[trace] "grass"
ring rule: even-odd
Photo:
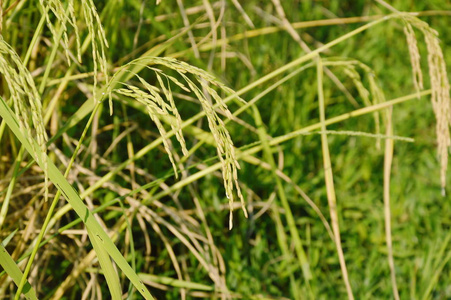
[[[356,2],[352,7],[342,1],[315,2],[253,1],[210,2],[130,1],[18,1],[1,1],[3,12],[0,64],[2,83],[0,106],[0,238],[2,245],[0,252],[0,294],[5,299],[93,299],[187,299],[198,298],[295,299],[368,298],[425,299],[450,297],[449,280],[450,237],[447,194],[449,133],[448,27],[451,7],[443,1]]]

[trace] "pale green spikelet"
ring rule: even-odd
[[[91,39],[92,58],[94,67],[93,72],[94,88],[93,90],[94,100],[97,101],[96,93],[99,71],[102,72],[106,82],[108,82],[108,71],[107,62],[105,54],[105,50],[108,46],[104,30],[101,24],[94,2],[91,0],[82,0],[80,3],[83,19],[83,23],[87,26]],[[51,11],[56,18],[58,23],[62,28],[62,42],[68,63],[70,65],[68,30],[68,24],[73,28],[77,47],[77,58],[81,62],[80,40],[79,33],[79,29],[77,25],[78,20],[75,12],[74,0],[69,0],[66,9],[60,0],[39,0],[45,14],[47,25],[51,32],[55,42],[57,42],[58,34],[50,19],[49,11]]]
[[[39,0],[40,4],[45,14],[46,20],[47,25],[51,32],[54,38],[54,42],[57,43],[57,39],[58,35],[55,28],[50,19],[50,14],[49,16],[48,10],[50,10],[57,19],[59,24],[62,28],[63,33],[62,40],[68,64],[72,63],[71,62],[69,56],[69,40],[67,32],[68,30],[67,24],[69,23],[73,27],[76,38],[77,50],[77,56],[79,61],[81,61],[80,50],[80,41],[77,24],[76,26],[77,20],[75,16],[75,12],[73,0],[69,0],[67,4],[67,8],[65,10],[62,2],[58,0]]]
[[[446,69],[446,65],[437,32],[429,26],[426,22],[422,21],[415,17],[408,15],[403,15],[403,19],[409,24],[423,33],[427,49],[428,54],[427,58],[429,71],[430,82],[432,91],[431,96],[431,101],[437,122],[436,127],[438,154],[441,166],[440,171],[442,194],[445,195],[446,177],[446,173],[448,162],[448,151],[451,144],[450,135],[451,118],[450,113],[450,106],[451,104],[449,92],[450,88]],[[422,72],[419,68],[419,62],[414,62],[416,66],[413,65],[414,72]],[[409,44],[409,49],[415,47]]]
[[[100,19],[95,6],[92,0],[81,0],[84,19],[85,23],[87,24],[88,30],[91,36],[91,44],[93,60],[94,68],[94,77],[93,75],[94,82],[94,86],[93,91],[94,101],[97,101],[96,94],[96,90],[98,82],[98,74],[99,70],[102,72],[105,78],[105,82],[108,82],[108,70],[106,58],[104,49],[108,47],[108,43],[105,36],[105,33],[101,24]]]
[[[365,105],[369,106],[371,103],[369,96],[370,96],[370,93],[366,88],[362,82],[361,76],[360,75],[353,64],[347,64],[349,65],[345,65],[344,71],[347,76],[352,80],[357,90]]]
[[[406,24],[404,27],[404,32],[406,37],[411,61],[413,78],[413,82],[418,94],[418,98],[420,98],[419,94],[423,87],[423,78],[421,70],[420,61],[420,55],[417,44],[415,33],[410,23],[406,22]]]
[[[365,106],[374,105],[380,103],[385,102],[385,96],[377,81],[375,73],[370,67],[358,60],[342,58],[338,58],[338,60],[325,60],[323,64],[330,66],[339,66],[343,68],[343,72],[352,80]],[[375,128],[376,134],[380,134],[380,113],[376,111],[373,115],[375,123]],[[359,72],[363,72],[364,77],[369,81],[369,90],[362,81],[362,77]],[[381,138],[376,140],[376,145],[377,149],[380,149]]]
[[[47,148],[46,144],[47,140],[47,135],[44,122],[42,117],[43,113],[41,100],[32,77],[28,70],[23,64],[19,57],[9,44],[5,42],[0,35],[0,71],[9,88],[9,92],[13,103],[13,107],[19,121],[19,125],[24,135],[31,138],[35,136],[38,144],[42,151],[35,149],[34,153],[29,153],[34,157],[36,161],[41,161],[44,163],[45,185],[45,199],[48,199],[48,178],[46,152]],[[37,156],[37,152],[41,152],[43,156]],[[29,123],[31,120],[31,127]]]

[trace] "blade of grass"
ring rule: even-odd
[[[117,272],[114,268],[109,255],[102,245],[94,236],[93,232],[87,227],[87,230],[92,244],[97,256],[102,269],[108,285],[110,294],[113,300],[118,300],[122,299],[121,285],[119,279]]]
[[[430,294],[432,291],[439,278],[439,277],[443,270],[446,265],[451,258],[451,251],[448,250],[448,254],[444,258],[444,252],[445,252],[451,238],[451,233],[450,235],[449,233],[443,241],[442,246],[436,255],[437,259],[440,263],[435,266],[434,265],[435,270],[430,278],[429,283],[421,299],[430,299]]]
[[[24,276],[14,260],[12,258],[2,244],[0,244],[0,264],[6,272],[13,280],[18,287],[21,281]],[[27,280],[24,286],[23,293],[27,300],[37,300],[36,292]]]
[[[160,276],[153,275],[144,273],[139,273],[140,279],[141,277],[143,281],[146,281],[158,283],[178,288],[185,288],[194,290],[209,291],[214,291],[214,287],[207,285],[194,282],[190,281],[181,280],[168,277]]]
[[[52,217],[55,208],[61,195],[61,191],[58,190],[52,202],[38,236],[37,241],[33,249],[32,253],[24,271],[24,276],[19,286],[17,291],[16,298],[20,295],[23,285],[30,271],[35,257],[39,248],[39,244],[40,244],[46,232],[49,223]],[[94,109],[93,113],[87,123],[75,150],[72,156],[63,178],[67,178],[70,170],[77,156],[88,129],[93,119],[96,114],[97,110],[100,106],[99,102]],[[102,256],[103,252],[99,252],[99,255]],[[101,259],[105,261],[105,257]],[[23,148],[24,144],[20,147]]]

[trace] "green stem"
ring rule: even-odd
[[[55,41],[54,42],[53,48],[49,58],[46,64],[47,64],[46,69],[42,78],[42,80],[39,89],[39,94],[43,94],[49,74],[52,68],[53,61],[54,61],[58,50],[60,41],[64,31],[64,27],[65,26],[61,25],[58,35]]]
[[[49,7],[47,7],[45,12],[42,15],[32,39],[29,46],[24,59],[23,60],[23,65],[26,66],[31,56],[32,51],[36,44],[41,33],[43,29],[46,18],[45,15],[48,13]]]
[[[331,219],[332,228],[334,234],[336,247],[343,278],[348,296],[348,300],[354,300],[353,292],[350,283],[342,246],[341,242],[337,209],[336,195],[334,185],[332,165],[331,164],[329,147],[327,138],[326,129],[325,102],[323,83],[323,65],[321,59],[318,54],[317,61],[317,78],[318,96],[320,120],[321,132],[322,130],[321,139],[321,143],[322,147],[326,189]]]

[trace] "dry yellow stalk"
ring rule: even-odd
[[[445,195],[446,178],[446,174],[448,162],[448,150],[451,144],[450,137],[450,127],[451,123],[450,108],[451,102],[449,92],[450,87],[447,75],[446,66],[437,32],[426,23],[410,15],[406,15],[402,17],[407,23],[419,30],[424,34],[425,42],[427,47],[428,55],[427,59],[428,63],[430,82],[432,91],[431,96],[431,100],[437,123],[436,127],[438,154],[441,166],[440,171],[442,194]],[[411,54],[412,66],[414,70],[414,79],[418,81],[418,87],[421,87],[420,75],[421,71],[419,67],[419,54],[416,48],[416,42],[412,42],[415,38],[413,33],[412,26],[410,29],[406,29],[409,46],[409,51]]]
[[[423,87],[423,78],[420,65],[420,54],[418,49],[416,37],[411,24],[406,22],[406,24],[404,27],[404,32],[406,36],[410,57],[412,68],[413,78],[413,82],[418,94],[418,98],[420,98],[419,94]]]

